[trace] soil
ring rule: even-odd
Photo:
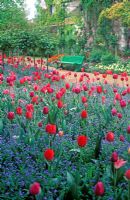
[[[128,81],[122,81],[121,79],[121,75],[118,75],[118,79],[116,80],[114,80],[112,75],[106,75],[108,76],[104,79],[102,76],[102,74],[101,74],[97,76],[96,76],[92,73],[85,73],[87,74],[88,74],[90,81],[91,82],[100,82],[98,83],[102,82],[103,83],[105,79],[107,82],[107,83],[112,85],[115,84],[121,87],[128,85],[130,86],[130,76],[128,76]],[[69,75],[70,71],[60,69],[56,70],[59,71],[60,75],[65,75],[65,81],[68,82],[75,83],[79,83],[80,76],[83,74],[84,74],[84,72],[72,72],[71,70],[71,75],[70,73]],[[56,68],[50,67],[49,68],[50,70],[54,70]],[[77,77],[74,77],[74,74],[77,74]],[[85,81],[85,79],[88,80],[86,76],[84,79]]]

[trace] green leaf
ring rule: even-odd
[[[71,176],[73,175],[68,172],[67,173],[67,183],[71,185],[71,187],[74,183],[75,185],[75,180],[73,176]]]
[[[80,153],[80,149],[71,149],[70,152],[76,152]]]
[[[2,132],[3,128],[3,121],[4,120],[0,119],[0,134]]]

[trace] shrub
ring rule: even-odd
[[[117,62],[117,58],[115,57],[113,57],[115,56],[110,53],[107,53],[103,55],[102,54],[101,61],[103,65],[108,65],[109,63],[109,65]]]
[[[125,49],[123,53],[123,56],[128,57],[130,56],[130,49]]]
[[[91,51],[93,52],[90,53],[90,62],[96,62],[97,63],[101,61],[101,58],[103,54],[103,51],[99,49],[95,49]]]

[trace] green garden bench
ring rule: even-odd
[[[61,56],[60,64],[60,68],[63,68],[63,64],[66,64],[66,68],[69,70],[79,71],[82,65],[84,60],[84,56],[63,56],[62,58]]]
[[[84,56],[63,56],[61,59],[60,63],[62,64],[60,65],[67,64],[77,65],[81,66],[82,65],[84,60]]]

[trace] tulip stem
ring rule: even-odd
[[[128,200],[130,199],[130,180],[128,180]]]
[[[41,198],[39,194],[35,196],[36,198],[36,200],[41,200]]]
[[[115,171],[114,176],[114,186],[116,187],[117,175],[117,169],[113,170]]]
[[[114,169],[114,187],[115,199],[116,197],[116,190],[117,178],[117,169]]]

